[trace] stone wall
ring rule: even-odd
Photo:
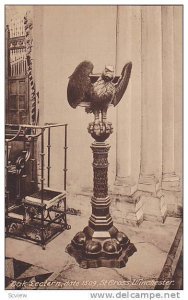
[[[85,113],[83,108],[71,109],[67,103],[66,90],[69,76],[80,61],[87,59],[94,63],[94,72],[101,72],[105,64],[115,64],[116,71],[119,75],[123,66],[127,61],[132,61],[133,65],[130,83],[120,105],[115,109],[110,109],[108,115],[109,120],[113,122],[114,132],[109,140],[111,147],[109,155],[109,190],[115,197],[113,203],[113,211],[127,211],[123,218],[140,223],[144,218],[164,221],[168,210],[171,215],[177,215],[181,209],[182,149],[182,6],[72,6],[43,6],[34,8],[36,32],[41,28],[40,38],[34,39],[39,52],[36,68],[40,93],[41,105],[41,122],[65,122],[69,123],[68,182],[68,190],[75,194],[92,192],[92,155],[90,145],[92,141],[87,132],[87,126],[92,116]],[[53,183],[60,186],[62,171],[60,167],[61,147],[58,135],[54,137],[56,145],[56,153],[54,157],[55,171],[53,178]],[[128,208],[118,208],[119,202]]]

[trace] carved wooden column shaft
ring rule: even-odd
[[[93,152],[93,162],[94,180],[93,178],[94,185],[93,192],[94,194],[91,201],[92,207],[92,214],[89,221],[89,226],[92,228],[96,228],[99,230],[108,230],[113,224],[113,222],[110,213],[109,215],[110,198],[108,195],[108,152],[110,148],[109,144],[104,143],[100,143],[94,142],[91,147]]]
[[[108,170],[108,152],[110,148],[111,147],[104,143],[104,146],[99,143],[93,143],[91,147],[93,152],[93,161],[94,181],[94,196],[98,198],[105,198],[108,194],[108,180],[107,176]]]

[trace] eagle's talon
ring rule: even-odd
[[[99,119],[95,119],[94,121],[94,125],[99,125],[100,124],[100,120]]]
[[[102,134],[103,130],[103,123],[101,122],[99,123],[100,127],[100,131]]]

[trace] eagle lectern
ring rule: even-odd
[[[113,77],[113,66],[106,66],[104,72],[99,76],[91,75],[92,67],[92,63],[85,61],[78,66],[70,77],[67,91],[68,101],[71,106],[75,108],[79,105],[84,106],[87,113],[94,112],[94,121],[89,123],[88,130],[94,140],[91,146],[93,154],[93,168],[94,178],[93,195],[91,199],[92,212],[87,226],[82,230],[78,232],[67,246],[66,251],[76,259],[80,267],[85,268],[107,267],[112,268],[118,268],[125,267],[129,257],[136,251],[134,244],[130,243],[129,239],[124,233],[119,231],[113,224],[113,221],[109,211],[110,203],[110,198],[108,194],[108,154],[110,146],[106,141],[113,131],[112,124],[107,121],[107,111],[110,105],[116,106],[125,92],[130,76],[132,65],[131,63],[126,64],[123,69],[120,77]]]

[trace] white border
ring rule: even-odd
[[[187,80],[187,56],[188,51],[187,42],[188,34],[186,29],[188,28],[187,1],[136,1],[116,1],[118,2],[110,1],[71,1],[65,2],[67,1],[29,1],[29,4],[25,1],[0,1],[0,78],[1,85],[0,92],[1,99],[0,104],[0,152],[1,183],[0,186],[1,203],[0,214],[0,227],[1,231],[0,254],[1,265],[0,272],[0,298],[4,300],[9,299],[14,299],[10,297],[11,291],[4,291],[4,255],[5,257],[4,248],[4,202],[4,5],[35,5],[33,4],[42,5],[82,5],[102,4],[107,5],[143,5],[141,4],[150,5],[172,5],[174,4],[179,5],[184,4],[184,76],[185,80],[184,89],[184,217],[184,269],[184,291],[179,291],[181,296],[180,299],[188,299],[188,290],[186,282],[188,272],[187,254],[188,252],[186,232],[188,227],[187,224],[188,217],[186,217],[187,210],[188,192],[187,178],[188,154],[188,142],[186,136],[188,135],[187,131],[188,127],[188,109]],[[49,290],[45,291],[39,290],[41,291],[20,291],[23,294],[27,294],[27,299],[40,299],[51,300],[53,296],[55,300],[73,298],[80,299],[90,299],[89,295],[90,291],[70,290],[72,291],[60,290]],[[14,296],[20,292],[18,291],[13,291]],[[118,291],[114,291],[115,295]],[[139,292],[145,292],[143,290]]]

